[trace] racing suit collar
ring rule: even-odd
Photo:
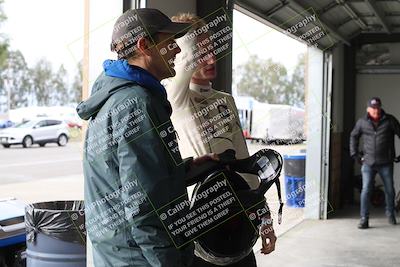
[[[200,85],[190,82],[189,87],[189,89],[194,91],[202,95],[209,95],[211,93],[212,89],[211,81],[208,85]]]

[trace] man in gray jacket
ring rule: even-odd
[[[376,173],[379,173],[383,181],[385,191],[386,213],[389,219],[389,223],[394,225],[396,222],[394,207],[394,197],[395,195],[393,183],[393,163],[395,156],[394,135],[400,136],[400,125],[397,119],[383,110],[381,100],[377,97],[373,97],[368,102],[367,114],[358,120],[354,128],[351,133],[350,142],[350,151],[352,158],[359,162],[362,166],[361,170],[362,176],[361,209],[361,219],[358,228],[364,229],[369,227],[368,221],[369,215],[369,206],[370,194]],[[363,148],[361,153],[358,149],[360,136],[363,140]]]

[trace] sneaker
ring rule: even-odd
[[[388,221],[389,219],[389,224],[394,225],[396,225],[397,224],[396,219],[397,218],[393,215],[391,215],[390,217],[389,215]]]
[[[362,217],[359,224],[358,223],[358,228],[361,229],[367,229],[369,226],[368,218],[364,217]]]

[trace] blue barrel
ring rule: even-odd
[[[305,205],[305,166],[306,156],[302,154],[303,155],[284,155],[284,172],[285,182],[286,200],[286,204],[288,207],[303,208]]]
[[[51,237],[42,233],[38,233],[36,236],[36,239],[34,243],[27,242],[27,267],[86,267],[86,246],[79,244],[68,242]]]
[[[84,205],[83,201],[56,201],[52,202],[46,202],[27,205],[25,215],[25,219],[27,234],[27,267],[86,267],[86,237],[84,211]]]

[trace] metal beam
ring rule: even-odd
[[[356,37],[357,41],[360,45],[364,44],[377,43],[393,43],[400,42],[400,33],[393,33],[389,35],[388,35],[384,33],[363,33]]]
[[[362,31],[359,29],[357,29],[357,30],[350,34],[350,35],[349,39],[352,40],[358,36],[358,35],[362,34]]]
[[[383,12],[377,5],[375,1],[376,0],[365,0],[365,2],[369,8],[373,11],[376,17],[379,21],[381,25],[382,25],[386,32],[386,33],[390,34],[391,32],[388,24],[386,21],[386,20],[385,16]]]
[[[341,41],[347,45],[349,46],[351,45],[349,40],[344,36],[337,31],[334,26],[329,23],[325,21],[321,18],[320,17],[318,18],[322,25],[321,26],[327,30],[332,34],[336,37],[335,38]],[[304,4],[301,4],[294,0],[289,0],[290,4],[293,8],[292,9],[293,11],[298,13],[298,14],[302,13],[303,14],[308,13],[306,14],[311,15],[313,14],[309,11],[309,7],[304,6]]]
[[[213,80],[214,87],[220,90],[228,93],[232,93],[232,52],[233,47],[232,38],[227,41],[228,47],[225,51],[225,55],[217,59],[217,71],[218,75],[216,79]],[[214,19],[207,15],[211,14],[216,12],[215,11],[223,9],[226,13],[228,18],[226,22],[223,22],[217,25],[215,30],[217,31],[231,25],[233,18],[233,0],[217,0],[209,1],[199,0],[196,4],[197,15],[202,18],[205,18],[206,22],[209,22],[209,20]],[[232,28],[228,31],[232,34]]]
[[[337,3],[341,5],[353,20],[355,20],[361,29],[364,30],[368,27],[367,25],[358,15],[348,3],[345,2],[347,1],[341,0],[336,0]]]
[[[316,12],[321,15],[322,15],[330,11],[335,8],[339,7],[340,5],[338,3],[334,2],[330,2],[330,3],[319,10]]]
[[[344,21],[336,26],[335,28],[337,29],[348,23],[353,21],[358,24],[358,25],[362,30],[366,30],[368,27],[367,25],[362,19],[353,9],[345,0],[336,0],[336,2],[332,2],[326,6],[315,12],[320,16],[321,16],[335,8],[341,7],[342,8],[349,14],[349,18]]]
[[[271,17],[277,12],[288,5],[288,3],[286,2],[281,2],[281,3],[276,5],[272,8],[266,12],[265,11],[265,16],[270,17]]]
[[[384,12],[385,19],[386,18],[399,18],[400,16],[400,12],[396,11],[396,12],[394,11],[390,11],[392,12]],[[372,13],[359,13],[360,17],[367,18],[375,18],[375,15]],[[400,1],[399,2],[400,4]]]
[[[132,8],[132,1],[130,0],[123,0],[123,12],[124,12]]]
[[[346,0],[347,2],[352,3],[364,3],[365,0]],[[397,2],[400,0],[374,0],[377,2]]]
[[[380,65],[376,66],[372,65],[373,66],[356,66],[357,72],[357,73],[364,74],[400,74],[400,65]]]
[[[83,39],[83,48],[82,69],[82,89],[81,93],[82,101],[86,100],[89,96],[89,61],[90,29],[90,0],[83,0],[84,16],[84,21],[83,30],[84,34]],[[82,140],[85,140],[86,130],[87,132],[88,125],[87,121],[84,121],[82,129],[81,136]]]
[[[83,40],[83,49],[82,70],[82,100],[86,100],[89,96],[89,58],[90,52],[89,54],[90,38],[90,0],[85,0],[83,4],[84,6],[84,25],[83,29],[84,33]]]
[[[352,22],[356,19],[350,17],[348,18],[347,19],[343,21],[339,24],[336,25],[336,28],[339,28],[350,22]]]
[[[284,31],[283,27],[282,27],[285,23],[280,22],[273,18],[269,17],[268,18],[261,12],[256,8],[248,4],[241,1],[237,1],[235,4],[235,9],[264,24],[280,32]],[[289,36],[294,39],[298,40],[298,37],[295,34],[286,32],[285,34]],[[328,48],[324,46],[317,41],[319,49],[324,50]],[[299,40],[301,42],[305,44],[306,45],[308,45],[306,41],[304,40]]]
[[[381,24],[368,24],[368,27],[373,28],[383,28]],[[400,24],[396,23],[391,24],[389,25],[391,29],[395,28],[399,28],[400,26]],[[393,31],[394,30],[390,31],[393,32]]]

